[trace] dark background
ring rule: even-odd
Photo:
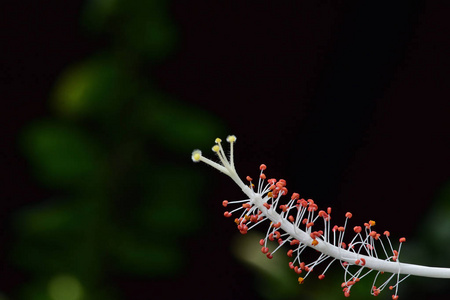
[[[167,272],[149,269],[136,272],[115,267],[112,259],[100,267],[103,273],[94,279],[80,274],[87,298],[100,299],[94,291],[100,286],[115,286],[117,299],[146,299],[155,294],[219,299],[259,297],[256,275],[234,258],[227,246],[236,234],[232,223],[218,218],[222,215],[221,200],[240,198],[239,190],[229,185],[231,181],[203,166],[189,164],[190,149],[184,153],[172,151],[184,129],[196,131],[180,149],[201,148],[206,154],[216,135],[237,134],[236,163],[242,177],[256,174],[260,163],[267,163],[269,176],[286,178],[290,190],[315,199],[321,207],[334,206],[335,217],[352,210],[356,224],[375,218],[380,230],[389,229],[393,235],[419,240],[427,217],[439,203],[445,206],[449,199],[445,191],[448,185],[450,124],[449,117],[449,4],[445,1],[408,1],[362,4],[357,1],[294,1],[279,3],[230,1],[225,4],[208,1],[148,1],[159,5],[152,6],[139,1],[105,15],[102,23],[94,8],[83,1],[37,3],[27,0],[18,4],[8,4],[2,9],[1,34],[3,40],[1,65],[2,103],[2,166],[0,259],[2,264],[0,289],[7,299],[52,299],[47,296],[31,297],[48,286],[38,278],[51,277],[51,271],[42,276],[38,268],[29,268],[11,253],[24,246],[23,254],[42,251],[36,243],[20,243],[30,235],[20,233],[21,212],[62,194],[69,197],[76,194],[72,189],[39,182],[39,169],[33,159],[32,143],[23,142],[36,120],[51,119],[90,132],[98,130],[97,140],[107,147],[127,144],[127,138],[101,140],[108,128],[121,128],[124,121],[135,117],[121,105],[118,110],[127,117],[91,118],[102,113],[94,110],[89,117],[75,117],[60,112],[52,97],[66,69],[94,57],[119,62],[119,81],[130,74],[142,84],[175,99],[161,114],[157,110],[153,118],[162,124],[148,123],[158,129],[138,132],[146,144],[141,148],[162,161],[179,166],[189,185],[197,184],[191,177],[191,168],[200,169],[204,188],[198,192],[199,222],[191,232],[166,238],[178,241],[172,247],[180,247],[182,265]],[[128,22],[141,29],[151,25],[138,22],[160,16],[158,9],[163,10],[176,34],[161,41],[167,48],[146,44],[145,30],[134,39],[127,38],[137,32]],[[130,99],[119,93],[117,100],[103,99],[104,103],[140,99],[139,89],[130,89]],[[197,127],[177,126],[173,120],[197,120],[206,117]],[[163,183],[170,189],[179,189],[180,198],[186,197],[182,187],[169,179]],[[426,293],[444,297],[449,290],[424,287]],[[150,234],[156,239],[171,234],[162,226]],[[448,254],[446,260],[430,262],[435,265],[450,266]],[[132,213],[115,217],[123,221],[133,217]],[[198,136],[205,144],[189,145]],[[136,230],[134,235],[142,237],[146,230]],[[83,272],[55,268],[56,272]],[[410,286],[406,293],[421,293]],[[337,281],[333,293],[341,295]],[[302,296],[303,286],[292,297]],[[165,106],[156,101],[152,109]],[[203,131],[206,126],[220,132]],[[160,170],[148,162],[149,170]],[[51,242],[58,245],[57,234]],[[146,17],[146,9],[155,12]],[[134,186],[126,183],[127,191]]]

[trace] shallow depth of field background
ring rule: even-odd
[[[3,9],[1,74],[2,92],[2,178],[0,217],[0,299],[66,300],[111,299],[344,299],[340,286],[344,272],[336,263],[321,282],[314,273],[299,287],[296,274],[289,269],[284,249],[271,262],[260,252],[258,241],[266,226],[241,237],[232,220],[223,218],[222,200],[241,200],[240,191],[230,180],[205,165],[191,163],[191,150],[198,148],[209,157],[214,138],[236,134],[236,164],[241,176],[257,176],[261,162],[268,165],[267,176],[286,179],[288,190],[315,200],[321,208],[333,206],[333,223],[341,225],[346,211],[353,212],[351,227],[376,219],[376,231],[390,230],[394,240],[406,236],[401,261],[450,267],[450,196],[449,49],[449,4],[445,1],[401,1],[393,3],[360,3],[356,1],[305,1],[245,3],[231,0],[224,4],[213,1],[116,0],[48,1],[40,4],[32,1],[10,4]],[[450,295],[449,280],[410,278],[400,285],[401,298],[445,299]],[[373,276],[368,276],[352,289],[354,299],[368,299]],[[391,299],[391,291],[385,289],[379,299]]]

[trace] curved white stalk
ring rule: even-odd
[[[303,283],[304,279],[312,272],[313,268],[329,258],[332,260],[318,278],[324,280],[324,274],[333,262],[339,261],[345,270],[345,280],[342,285],[345,296],[350,296],[350,291],[353,285],[373,270],[378,271],[373,284],[371,293],[376,296],[386,287],[392,278],[396,278],[398,283],[388,288],[396,291],[391,299],[397,300],[398,284],[410,275],[438,278],[450,278],[450,268],[431,267],[400,262],[399,257],[402,243],[406,241],[404,237],[399,239],[400,245],[398,251],[394,250],[387,231],[383,234],[388,241],[389,248],[385,247],[381,239],[381,235],[371,229],[375,222],[364,223],[365,229],[363,233],[361,226],[355,226],[353,230],[356,234],[347,247],[343,240],[347,226],[347,222],[352,216],[351,212],[346,214],[345,226],[330,228],[331,208],[326,211],[320,211],[315,215],[318,207],[312,199],[299,199],[298,193],[293,193],[288,203],[284,205],[279,205],[280,197],[287,195],[286,180],[269,179],[267,185],[261,186],[266,179],[264,172],[266,166],[262,164],[256,193],[251,178],[247,176],[248,186],[241,180],[236,171],[234,164],[233,144],[236,140],[236,136],[230,136],[226,139],[230,144],[230,155],[228,159],[221,145],[221,140],[217,137],[216,145],[211,148],[217,155],[221,164],[212,161],[202,156],[201,150],[194,150],[191,157],[194,162],[204,162],[230,177],[241,189],[249,199],[229,202],[223,200],[223,206],[230,204],[238,204],[242,206],[230,212],[226,211],[223,216],[228,217],[239,210],[243,210],[241,217],[234,219],[241,233],[245,234],[250,229],[266,220],[271,220],[266,237],[260,241],[262,247],[261,251],[269,258],[284,244],[298,247],[294,250],[289,250],[287,254],[295,259],[288,265],[297,273],[308,272],[304,277],[299,277],[299,283]],[[300,256],[307,246],[321,253],[317,260],[307,265],[300,260]],[[393,274],[389,279],[376,288],[375,283],[380,272],[388,272]],[[272,254],[267,246],[268,240],[272,241],[277,240],[279,245]],[[312,230],[318,218],[323,218],[324,223],[323,230]],[[379,252],[375,249],[377,242],[381,243],[383,252]],[[359,270],[352,273],[348,268],[355,265]],[[384,252],[385,260],[379,257]],[[281,234],[278,230],[282,230],[286,233]],[[362,270],[369,270],[364,275]],[[406,275],[401,280],[399,275]],[[250,228],[246,224],[253,224]]]

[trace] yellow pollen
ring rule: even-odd
[[[220,148],[218,145],[216,145],[212,147],[212,150],[217,153],[219,152]]]
[[[223,141],[219,138],[216,138],[215,141],[216,143],[220,143]]]
[[[250,216],[246,215],[244,216],[247,221],[250,219]]]
[[[313,247],[314,246],[318,245],[319,242],[317,240],[313,240],[312,243]]]
[[[305,283],[304,282],[304,278],[303,277],[299,277],[298,279],[298,283],[301,284]]]
[[[230,143],[232,143],[236,141],[236,136],[232,135],[231,135],[227,137],[227,141]]]
[[[273,197],[273,193],[271,192],[270,192],[266,195],[271,198]]]
[[[369,223],[371,226],[375,226],[376,222],[372,220],[370,220]]]

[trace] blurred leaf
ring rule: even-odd
[[[80,130],[54,122],[41,122],[35,124],[26,131],[23,140],[24,152],[28,157],[32,165],[37,178],[48,186],[57,187],[79,187],[84,185],[83,183],[89,184],[94,178],[97,173],[96,170],[100,167],[99,154],[99,147]]]
[[[120,70],[113,64],[113,60],[107,54],[103,54],[101,58],[95,58],[72,66],[63,73],[55,86],[53,94],[53,105],[58,114],[64,117],[75,118],[84,118],[86,117],[107,119],[116,118],[123,102],[121,96],[127,96],[132,93],[132,88],[129,81],[122,78]]]

